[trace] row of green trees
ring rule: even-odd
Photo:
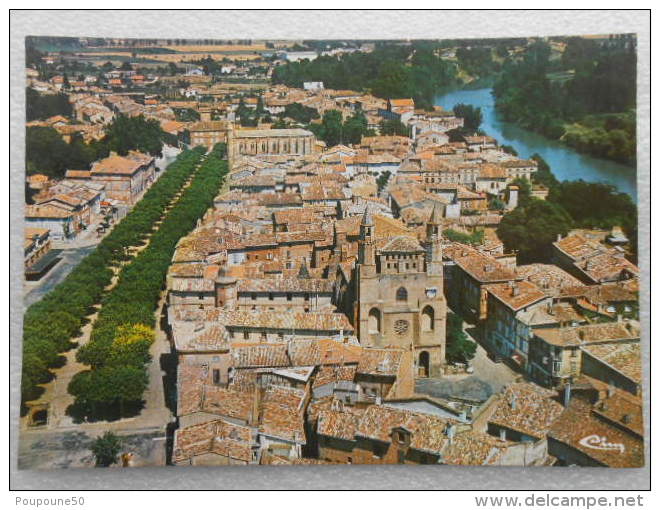
[[[110,284],[113,274],[112,267],[129,257],[128,248],[142,244],[167,206],[186,181],[204,152],[201,147],[194,150],[183,152],[169,167],[167,171],[146,193],[143,198],[134,208],[67,277],[67,278],[39,301],[30,306],[24,314],[22,392],[23,402],[36,399],[43,391],[41,384],[51,379],[50,369],[59,365],[62,360],[59,354],[73,347],[71,339],[79,335],[81,327],[100,301],[106,287]]]
[[[83,414],[92,420],[114,408],[121,417],[125,403],[135,404],[140,401],[149,381],[146,366],[150,359],[149,348],[153,341],[156,322],[155,312],[176,245],[180,239],[194,228],[198,220],[211,205],[227,172],[227,162],[223,161],[224,147],[218,146],[201,165],[190,186],[185,189],[151,238],[148,246],[123,268],[116,286],[103,298],[102,307],[92,329],[90,341],[78,350],[76,360],[91,367],[75,375],[67,389],[76,399],[75,407],[84,409]]]

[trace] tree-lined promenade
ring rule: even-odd
[[[76,398],[75,413],[78,417],[86,417],[93,420],[110,415],[120,417],[125,413],[127,404],[131,404],[131,413],[138,409],[149,380],[146,367],[150,359],[149,349],[154,340],[155,312],[165,281],[167,270],[179,239],[191,231],[207,209],[211,206],[227,172],[227,163],[222,160],[225,146],[219,145],[200,165],[189,186],[185,187],[150,239],[147,247],[122,269],[116,286],[104,296],[99,314],[93,325],[89,342],[80,348],[76,357],[77,361],[88,365],[89,369],[76,374],[69,385],[69,392]]]
[[[168,206],[195,170],[204,153],[202,148],[182,153],[169,167],[167,171],[147,192],[137,205],[69,275],[65,280],[42,299],[28,308],[24,316],[22,392],[23,403],[37,399],[43,392],[42,384],[48,382],[52,378],[51,369],[62,365],[61,354],[75,346],[70,339],[80,336],[81,328],[89,321],[88,317],[93,314],[121,265],[131,258],[130,250],[143,245]]]

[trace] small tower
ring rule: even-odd
[[[442,219],[442,213],[437,203],[433,207],[432,213],[426,226],[426,238],[429,242],[434,235],[440,237],[441,233]]]
[[[359,253],[360,275],[363,277],[373,277],[376,273],[375,251],[374,234],[374,220],[367,206],[360,227]]]
[[[442,276],[442,248],[441,250],[442,217],[439,206],[435,204],[428,222],[426,226],[426,246],[427,274],[431,276]]]

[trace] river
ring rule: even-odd
[[[481,108],[483,116],[481,128],[488,135],[497,139],[500,145],[510,145],[515,148],[521,158],[529,158],[536,152],[549,164],[554,175],[560,180],[574,180],[581,179],[591,182],[601,182],[614,185],[637,201],[636,169],[633,167],[579,153],[566,145],[520,127],[514,124],[501,120],[495,110],[494,99],[489,88],[472,90],[455,90],[435,97],[435,104],[449,110],[459,103],[471,104]]]

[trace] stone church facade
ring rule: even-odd
[[[228,147],[230,159],[240,156],[276,156],[280,155],[301,156],[312,154],[315,149],[316,138],[311,131],[297,129],[248,129],[230,130],[228,134]]]
[[[443,291],[443,276],[440,237],[441,214],[435,209],[427,226],[427,239],[425,248],[414,237],[398,236],[375,243],[373,220],[369,212],[365,212],[360,229],[359,258],[356,274],[357,299],[356,303],[357,331],[361,345],[372,347],[395,347],[412,349],[417,369],[416,375],[421,377],[442,375],[445,355],[446,303]]]

